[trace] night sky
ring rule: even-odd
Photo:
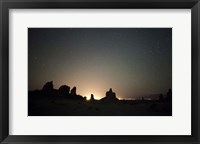
[[[137,96],[156,94],[162,93],[165,94],[169,88],[172,88],[172,28],[28,28],[28,89],[30,90],[41,89],[46,82],[53,81],[54,87],[56,90],[62,85],[67,85],[71,87],[77,86],[77,94],[89,97],[92,93],[96,99],[102,98],[109,89],[112,88],[118,98],[133,98]]]

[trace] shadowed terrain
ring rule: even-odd
[[[170,88],[166,95],[160,94],[158,98],[159,99],[147,100],[143,97],[137,100],[119,100],[116,95],[111,88],[106,92],[105,97],[99,100],[95,100],[93,93],[88,101],[85,97],[76,94],[76,87],[73,87],[70,91],[70,87],[66,85],[61,86],[59,89],[53,89],[53,81],[46,83],[41,90],[29,91],[28,96],[28,116],[172,116],[172,92]]]

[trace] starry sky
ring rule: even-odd
[[[72,88],[76,86],[78,95],[89,97],[92,93],[97,100],[105,96],[106,91],[112,88],[118,98],[123,99],[133,98],[137,96],[156,94],[162,93],[165,94],[169,88],[172,88],[172,28],[28,28],[28,89],[30,90],[41,89],[46,82],[53,81],[54,87],[56,90],[62,85],[67,85]]]

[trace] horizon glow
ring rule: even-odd
[[[105,96],[106,91],[112,88],[118,98],[123,99],[130,98],[134,99],[138,96],[145,95],[157,94],[161,93],[165,94],[172,86],[172,28],[29,28],[28,33],[28,89],[30,90],[41,89],[46,82],[53,81],[54,87],[56,90],[62,85],[68,85],[72,89],[75,85],[77,89],[77,94],[90,98],[90,94],[94,94],[95,99],[99,99]]]

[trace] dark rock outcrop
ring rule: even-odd
[[[70,87],[66,85],[62,85],[59,89],[60,90],[58,90],[60,95],[67,96],[69,96]]]
[[[43,86],[42,91],[48,91],[53,89],[53,81],[49,81],[51,82],[48,82]]]
[[[76,94],[77,96],[76,91],[76,87],[73,87],[71,91],[71,95],[75,96]]]
[[[91,96],[90,101],[95,101],[94,96],[92,93]]]
[[[45,84],[41,90],[34,91],[30,91],[28,92],[30,97],[47,97],[51,96],[52,99],[60,99],[64,98],[64,99],[81,100],[85,100],[87,99],[80,95],[77,95],[76,92],[76,87],[73,87],[70,93],[70,87],[66,85],[61,85],[59,89],[54,89],[53,86],[53,81],[52,81],[45,83]]]
[[[43,87],[41,91],[42,93],[42,95],[47,96],[52,95],[54,93],[53,86],[53,81],[49,81],[51,82],[47,82]]]
[[[83,98],[86,102],[87,98],[85,95]]]
[[[120,100],[116,97],[115,91],[114,93],[112,90],[112,88],[110,88],[110,90],[106,92],[106,96],[100,100],[102,101],[111,102]]]

